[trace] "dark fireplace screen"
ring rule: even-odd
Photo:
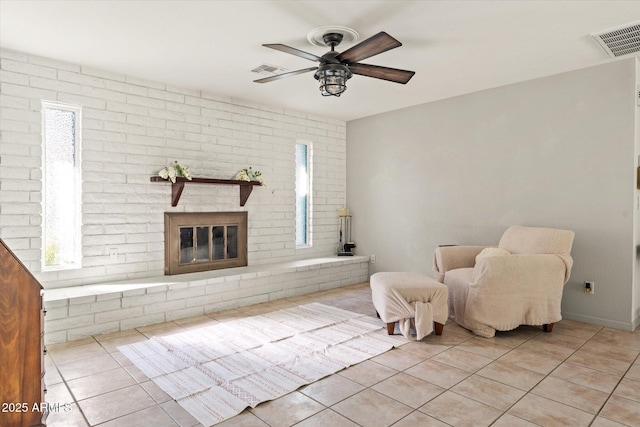
[[[247,212],[217,212],[215,213],[165,213],[165,274],[169,275],[242,266],[247,266]]]

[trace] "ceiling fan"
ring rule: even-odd
[[[256,80],[253,82],[264,83],[316,70],[314,76],[320,83],[320,90],[323,96],[340,96],[346,89],[346,82],[354,74],[405,84],[412,78],[416,72],[360,63],[358,62],[391,49],[401,46],[400,42],[385,32],[380,32],[356,45],[341,53],[335,51],[335,47],[339,45],[343,38],[343,34],[335,32],[330,32],[323,35],[323,42],[332,49],[323,55],[319,56],[282,44],[263,44],[263,46],[301,57],[315,62],[319,62],[319,66],[284,73]]]

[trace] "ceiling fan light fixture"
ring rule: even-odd
[[[340,96],[347,88],[346,81],[352,77],[352,74],[348,67],[342,64],[324,64],[319,67],[314,76],[320,83],[320,91],[323,96]]]

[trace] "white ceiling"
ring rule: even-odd
[[[34,54],[182,87],[198,89],[224,97],[312,113],[346,121],[422,103],[612,61],[591,37],[592,33],[640,20],[640,1],[219,1],[93,1],[28,1],[0,0],[0,47]],[[362,61],[366,63],[417,71],[407,86],[356,75],[348,83],[348,90],[339,98],[321,96],[312,72],[264,84],[252,83],[262,76],[250,71],[263,63],[280,66],[291,71],[318,65],[302,58],[262,47],[262,43],[282,43],[320,56],[328,50],[311,45],[305,38],[312,29],[329,25],[348,26],[358,31],[361,41],[383,30],[403,43],[400,47]],[[341,45],[336,50],[343,51],[350,46]]]

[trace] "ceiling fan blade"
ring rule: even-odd
[[[267,47],[287,53],[301,57],[313,61],[318,62],[322,59],[320,57],[310,53],[282,44],[263,44],[263,46]]]
[[[349,64],[348,67],[351,72],[355,74],[381,79],[398,83],[405,84],[412,78],[415,73],[416,72],[404,70],[379,66],[366,64],[354,63],[356,64]]]
[[[293,71],[272,76],[256,80],[254,80],[254,82],[261,83],[265,83],[296,75],[301,74],[312,71],[317,69],[319,67],[312,67],[310,68]]]
[[[385,32],[381,32],[344,51],[335,58],[342,62],[349,64],[357,62],[397,47],[402,46],[400,42]]]

